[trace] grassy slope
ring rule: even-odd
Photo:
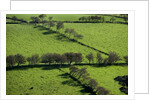
[[[6,49],[7,55],[12,54],[20,53],[26,56],[27,57],[32,55],[33,54],[37,53],[41,55],[41,54],[49,52],[61,53],[68,52],[79,52],[83,53],[84,56],[90,52],[96,53],[95,51],[90,49],[86,47],[84,47],[76,43],[71,42],[67,40],[62,39],[60,40],[61,37],[57,37],[60,35],[54,33],[48,34],[48,30],[44,30],[41,28],[35,28],[31,25],[27,25],[7,24],[7,45]],[[48,94],[68,94],[68,90],[70,94],[83,94],[80,92],[81,88],[81,87],[64,86],[64,85],[60,84],[66,80],[59,77],[57,76],[61,74],[63,74],[57,70],[43,70],[39,68],[33,68],[35,69],[23,70],[19,70],[7,71],[7,94]],[[65,27],[74,28],[79,33],[84,35],[84,38],[80,41],[105,52],[109,52],[110,50],[115,51],[122,57],[123,56],[128,54],[127,49],[128,51],[127,43],[128,37],[127,33],[128,28],[127,25],[113,24],[71,24],[67,23],[69,24],[65,24]],[[128,68],[126,67],[117,66],[105,67],[97,67],[85,66],[90,74],[92,78],[94,78],[98,81],[100,86],[104,86],[107,89],[111,91],[111,94],[125,94],[119,91],[120,85],[118,85],[118,83],[113,80],[115,77],[128,74]],[[46,79],[49,78],[53,79],[56,84],[56,85],[51,81],[47,80],[49,79]],[[34,85],[35,89],[31,90],[28,89]],[[39,78],[42,76],[42,75],[47,78]],[[88,62],[87,61],[84,57],[84,62]],[[19,15],[21,16],[25,18],[27,16]],[[61,16],[59,20],[62,20]],[[16,76],[17,77],[12,77],[12,76]],[[56,90],[59,88],[59,91]],[[102,55],[105,57],[107,56]],[[51,89],[52,91],[48,90]],[[29,15],[28,18],[30,18]],[[71,16],[70,21],[72,17]],[[34,80],[34,82],[31,81]],[[82,31],[81,29],[82,26]],[[43,35],[46,34],[48,35]]]
[[[83,35],[85,37],[82,39],[78,41],[81,41],[83,43],[93,47],[99,50],[103,51],[107,53],[111,51],[115,51],[117,53],[122,57],[126,55],[128,55],[128,27],[127,25],[119,24],[107,24],[105,23],[91,24],[92,23],[88,24],[81,23],[75,24],[76,23],[72,24],[65,24],[65,27],[72,28],[74,28],[78,33]]]
[[[120,95],[124,95],[125,94],[118,89],[121,87],[123,87],[117,83],[119,82],[117,82],[113,79],[117,77],[117,76],[121,76],[128,75],[128,67],[126,66],[113,66],[115,65],[109,66],[101,67],[97,65],[90,65],[92,66],[86,65],[87,66],[83,65],[85,66],[76,66],[79,68],[83,68],[83,67],[87,68],[87,70],[89,73],[91,78],[95,79],[98,83],[98,86],[101,86],[105,88],[110,91],[110,94]],[[66,71],[69,72],[69,69],[67,68],[62,69]]]
[[[34,28],[33,25],[27,25],[7,24],[7,41],[6,39],[7,45],[6,49],[7,55],[20,53],[27,57],[31,56],[33,54],[38,54],[41,56],[42,54],[50,52],[51,53],[57,53],[74,52],[81,52],[83,55],[84,56],[88,54],[90,52],[96,53],[95,51],[86,47],[82,46],[78,44],[65,39],[64,38],[61,40],[58,39],[59,34],[55,33],[51,33],[47,35],[43,35],[49,31],[47,30],[42,30],[42,28]],[[85,58],[84,61],[87,61]]]
[[[80,86],[74,81],[68,77],[69,78],[65,78],[62,76],[60,75],[65,74],[57,69],[50,70],[42,68],[33,68],[31,69],[23,70],[19,70],[7,71],[6,74],[7,74],[6,79],[6,91],[7,95],[42,95],[72,95],[70,94],[79,95],[84,95],[89,93],[79,92],[84,89]],[[29,89],[32,87],[33,87],[33,89]],[[72,86],[73,85],[75,86]]]

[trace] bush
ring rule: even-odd
[[[108,95],[109,93],[109,91],[102,87],[98,87],[96,91],[98,95]]]

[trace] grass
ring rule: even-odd
[[[118,84],[119,83],[115,81],[114,78],[118,77],[116,76],[121,76],[128,75],[128,69],[127,65],[121,66],[118,65],[118,66],[113,65],[109,66],[105,66],[93,65],[89,66],[91,65],[86,65],[82,66],[77,66],[79,69],[84,67],[88,69],[87,70],[90,75],[90,77],[94,79],[98,82],[98,86],[101,86],[105,88],[110,91],[110,94],[121,95],[126,95],[118,89],[121,87],[122,87],[122,86]],[[66,71],[69,73],[69,69],[67,68],[62,69]]]
[[[63,76],[64,73],[60,71],[57,69],[49,70],[45,70],[41,68],[30,68],[32,69],[22,70],[21,69],[19,70],[7,71],[6,74],[7,74],[6,79],[6,94],[9,95],[72,95],[70,94],[79,95],[83,95],[88,94],[90,93],[82,92],[84,89],[83,87],[79,86],[79,84],[71,79],[71,78]],[[34,87],[33,88],[33,89],[30,88]]]
[[[66,26],[64,27],[69,28],[74,28],[78,33],[83,35],[84,37],[85,38],[78,40],[81,42],[88,45],[93,47],[97,49],[105,52],[108,53],[111,51],[115,51],[117,53],[123,58],[123,56],[128,55],[128,25],[120,24],[122,25],[118,24],[97,23],[93,24],[91,23],[83,24],[85,23],[81,23],[75,24],[77,23],[71,24],[72,23],[68,23],[64,25]]]
[[[79,21],[79,18],[83,16],[88,17],[88,16],[92,16],[94,15],[86,14],[47,14],[47,17],[44,19],[48,20],[48,17],[53,17],[52,21],[53,20],[62,21]],[[37,17],[41,14],[7,14],[7,17],[11,17],[15,16],[20,19],[23,18],[24,20],[31,21],[30,17],[32,16]],[[109,16],[105,15],[101,15],[99,16],[104,16],[105,17],[105,21],[110,21],[110,18],[114,17],[112,16],[114,15]],[[125,22],[122,18],[116,18],[115,17],[116,21]]]
[[[81,86],[75,81],[69,78],[68,76],[64,75],[64,72],[59,71],[56,66],[40,66],[36,67],[35,65],[35,68],[29,67],[31,68],[21,68],[17,70],[13,69],[15,70],[7,71],[6,74],[7,74],[6,79],[6,85],[7,95],[11,94],[12,95],[27,95],[25,94],[32,95],[72,95],[70,94],[79,95],[87,95],[91,93],[86,92],[82,86]],[[94,66],[85,65],[83,66],[78,66],[78,68],[81,68],[86,67],[88,72],[89,72],[91,77],[95,79],[99,83],[98,86],[101,86],[105,88],[110,91],[110,94],[121,95],[125,95],[124,93],[119,90],[119,89],[121,86],[113,79],[116,78],[118,76],[128,75],[128,67],[126,66],[108,66],[102,67],[94,65]],[[62,70],[69,72],[69,68],[65,67],[67,68],[62,68]],[[33,87],[33,89],[31,89],[29,88]]]
[[[67,52],[78,52],[82,53],[84,58],[82,63],[89,63],[85,56],[91,52],[94,53],[95,58],[94,60],[96,63],[96,51],[87,47],[71,41],[65,38],[59,34],[56,30],[56,28],[52,28],[50,31],[49,28],[38,27],[30,24],[7,24],[6,27],[6,56],[19,53],[27,57],[28,57],[34,54],[39,54],[40,56],[45,53],[57,53],[61,54]],[[17,70],[6,71],[6,94],[23,95],[78,95],[82,95],[91,94],[87,92],[77,83],[68,77],[63,75],[64,73],[58,70],[55,66],[51,66],[47,67],[40,65],[42,66],[35,66],[34,68],[30,67],[26,69],[20,68]],[[83,35],[85,38],[78,40],[78,41],[95,48],[104,52],[109,53],[110,51],[114,51],[119,54],[120,57],[123,58],[123,56],[128,55],[128,25],[123,24],[103,23],[65,23],[65,28],[74,28],[78,33]],[[80,65],[79,68],[86,67],[92,78],[96,79],[100,86],[104,86],[103,87],[110,91],[110,94],[121,95],[125,94],[119,90],[121,86],[113,79],[118,76],[128,75],[128,66],[107,66],[85,65]],[[72,15],[65,15],[54,14],[52,15],[46,15],[48,16],[52,16],[53,20],[62,21],[68,20],[69,21],[77,21],[79,17],[86,16],[90,15],[82,15],[78,14]],[[31,16],[38,16],[38,14],[35,15],[31,14],[8,14],[7,17],[17,16],[18,18],[22,18],[29,21]],[[113,15],[107,16],[103,15],[108,22]],[[123,21],[123,18],[115,18],[119,21]],[[63,70],[68,71],[70,70],[67,68],[62,68]],[[103,54],[102,55],[103,58],[109,57]],[[60,30],[61,34],[65,30]],[[8,22],[12,22],[9,18]],[[124,62],[123,60],[120,62]],[[29,89],[32,88],[34,89]]]
[[[42,28],[34,28],[34,26],[33,25],[29,25],[11,24],[7,24],[7,28],[6,43],[7,41],[6,53],[7,55],[20,53],[26,57],[28,57],[32,55],[33,54],[38,54],[41,56],[42,54],[50,52],[51,53],[59,53],[61,54],[67,52],[80,52],[82,53],[84,57],[90,52],[93,52],[96,56],[96,51],[93,50],[78,44],[74,42],[70,42],[70,41],[63,38],[58,34],[53,32],[54,33],[49,32],[46,30]],[[83,60],[87,62],[87,60],[85,59]],[[105,56],[104,54],[103,56]]]

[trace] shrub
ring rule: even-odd
[[[109,91],[102,87],[98,87],[96,91],[98,95],[108,95],[109,93]]]
[[[6,62],[8,67],[12,67],[16,64],[15,57],[14,55],[10,55],[6,57]]]

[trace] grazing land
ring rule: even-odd
[[[41,14],[7,14],[6,35],[6,56],[16,57],[17,54],[23,55],[26,60],[19,64],[10,62],[12,63],[7,62],[6,75],[6,94],[9,95],[88,95],[97,94],[102,95],[106,94],[113,95],[125,95],[125,93],[120,91],[121,85],[113,79],[120,76],[128,75],[128,66],[127,61],[124,60],[125,56],[128,56],[128,25],[126,21],[122,16],[126,15],[115,14],[117,15],[94,15],[87,14],[83,15],[79,14],[46,14],[46,17],[35,19],[30,18],[33,17],[37,17]],[[63,61],[51,60],[51,62],[43,62],[43,55],[49,53],[54,56],[54,54],[60,57],[63,57],[63,55],[68,55],[64,53],[70,53],[73,55],[78,54],[83,56],[79,59],[74,61],[75,57],[71,62],[68,61],[73,58],[63,58]],[[93,83],[85,85],[83,81],[86,76],[82,76],[82,82],[78,77],[80,73],[82,68],[86,68],[84,74],[88,73],[87,77],[96,81],[98,84],[95,83],[97,87],[92,87]],[[76,74],[76,78],[73,74],[72,75],[70,70],[71,66],[76,66],[79,72]],[[37,62],[32,62],[27,58],[34,56],[32,55],[38,54],[39,58]],[[103,87],[107,92],[99,93],[97,89],[98,86]],[[97,61],[98,59],[97,55],[99,52],[101,54],[102,60]],[[90,19],[78,20],[83,16]],[[93,15],[96,18],[101,20],[91,20]],[[67,28],[73,31],[73,33],[69,32],[71,31],[66,32]],[[115,62],[109,62],[113,59],[117,59]],[[52,27],[48,26],[51,22]],[[60,21],[60,26],[57,25]],[[50,16],[53,19],[49,19]],[[24,21],[20,21],[21,18]],[[52,26],[54,22],[55,26]],[[92,56],[86,56],[91,54]],[[54,59],[57,57],[55,55]],[[69,59],[65,61],[64,59]]]

